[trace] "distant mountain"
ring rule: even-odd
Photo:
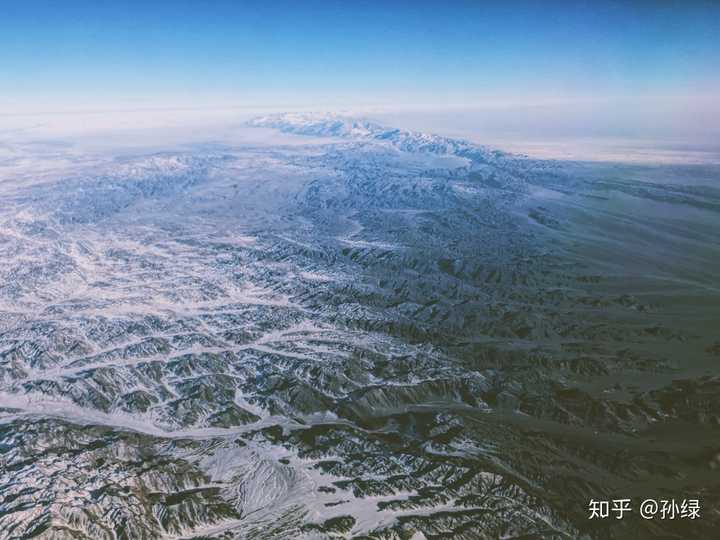
[[[329,113],[281,113],[254,118],[248,122],[248,126],[272,128],[288,133],[320,137],[334,137],[364,141],[385,142],[402,151],[414,153],[428,153],[442,155],[456,155],[473,159],[477,161],[488,161],[508,157],[510,155],[498,150],[493,150],[464,140],[382,126],[376,123],[362,119]]]

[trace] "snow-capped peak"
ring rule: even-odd
[[[443,155],[450,154],[487,158],[502,156],[503,152],[493,151],[466,141],[430,134],[385,127],[368,120],[328,113],[281,113],[259,117],[249,121],[248,125],[254,127],[274,128],[286,133],[324,137],[334,137],[364,141],[374,141],[387,143],[403,151],[430,153]]]

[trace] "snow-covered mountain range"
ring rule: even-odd
[[[459,140],[383,127],[372,122],[335,115],[282,114],[254,119],[249,125],[316,137],[287,145],[211,143],[147,151],[65,155],[60,146],[35,165],[23,157],[23,168],[0,167],[0,539],[340,539],[644,538],[667,532],[668,538],[712,538],[717,530],[718,495],[710,480],[719,463],[716,450],[720,380],[706,371],[720,358],[717,330],[720,200],[717,190],[639,181],[637,169],[552,163],[507,155]],[[676,497],[702,497],[708,515],[696,522],[636,520],[587,521],[587,501],[603,496],[664,497],[658,486],[672,486]],[[664,220],[668,208],[684,219]]]
[[[429,153],[443,155],[450,154],[466,157],[471,156],[486,159],[503,157],[506,153],[486,148],[461,139],[450,138],[432,134],[385,127],[364,119],[330,113],[281,113],[254,118],[248,122],[248,126],[272,128],[288,133],[321,137],[334,137],[359,141],[369,141],[387,143],[404,152],[419,153]]]

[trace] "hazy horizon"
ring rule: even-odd
[[[33,144],[44,143],[122,144],[123,138],[134,144],[141,139],[148,148],[170,148],[178,144],[206,143],[216,140],[243,140],[242,130],[244,122],[258,115],[283,112],[327,112],[375,121],[385,126],[446,136],[540,159],[619,162],[654,164],[720,164],[720,144],[712,132],[672,129],[666,124],[647,125],[636,121],[636,129],[626,129],[613,117],[591,108],[586,104],[569,112],[560,103],[531,107],[515,104],[467,109],[360,108],[327,110],[307,108],[257,107],[154,108],[135,110],[85,110],[49,113],[1,115],[0,146],[8,148],[21,142]],[[596,119],[594,129],[587,129],[588,116]],[[650,114],[636,111],[636,117]]]

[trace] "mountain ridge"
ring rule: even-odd
[[[465,140],[427,133],[388,127],[363,118],[332,113],[277,113],[253,118],[247,122],[247,126],[277,129],[284,133],[321,137],[332,137],[362,141],[369,141],[388,144],[402,151],[413,153],[426,153],[442,155],[455,155],[487,161],[512,156],[510,154]]]

